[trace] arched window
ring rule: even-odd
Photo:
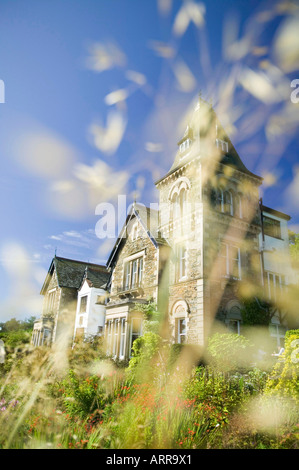
[[[224,196],[223,192],[221,188],[218,188],[216,191],[216,208],[221,212],[223,212],[224,206]]]
[[[178,193],[175,193],[172,200],[173,204],[173,219],[176,220],[180,218],[180,202]]]
[[[185,177],[180,177],[172,187],[169,194],[169,199],[171,203],[170,215],[173,222],[177,222],[176,228],[180,230],[180,234],[178,231],[177,235],[183,234],[187,230],[186,226],[188,221],[187,212],[187,193],[190,188],[190,181]]]
[[[183,217],[185,215],[186,211],[186,190],[183,188],[180,192],[179,196],[180,210],[180,216]]]
[[[232,193],[229,191],[225,191],[223,196],[224,202],[224,207],[223,212],[227,213],[225,214],[233,215],[233,200]]]
[[[188,307],[187,303],[183,300],[178,300],[173,306],[171,311],[171,315],[173,323],[174,329],[174,338],[175,342],[181,344],[185,343],[187,339],[188,327]]]
[[[229,331],[236,334],[240,335],[241,325],[242,321],[241,310],[241,306],[238,301],[234,300],[233,300],[229,302],[228,303],[226,307],[226,320],[225,322]]]

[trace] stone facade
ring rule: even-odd
[[[173,165],[167,173],[155,183],[159,196],[159,210],[150,209],[140,204],[134,203],[108,259],[106,268],[98,266],[99,272],[105,273],[109,297],[106,302],[105,333],[107,353],[117,359],[127,359],[131,356],[132,342],[143,333],[144,309],[139,306],[154,302],[168,321],[168,333],[172,342],[205,346],[208,337],[219,321],[232,332],[240,333],[242,325],[241,310],[241,299],[247,296],[276,300],[276,289],[283,290],[292,279],[288,249],[287,215],[264,206],[259,196],[259,189],[263,179],[249,171],[244,165],[210,105],[200,99],[191,116],[183,137],[179,142]],[[52,320],[51,341],[55,341],[59,334],[65,335],[65,324],[70,325],[74,332],[77,296],[84,279],[89,282],[89,288],[104,288],[91,273],[96,266],[90,266],[89,277],[82,272],[89,263],[54,258],[42,290],[45,297],[43,313],[34,335],[34,340],[37,344]],[[273,327],[278,331],[282,326],[276,317]],[[276,333],[278,344],[283,335]],[[77,304],[77,321],[80,316]],[[80,324],[76,322],[75,333]]]
[[[131,354],[132,341],[142,334],[143,315],[138,305],[153,302],[159,305],[163,300],[163,282],[164,267],[166,259],[165,252],[168,248],[165,242],[153,237],[149,229],[154,229],[158,221],[158,213],[137,205],[134,205],[127,219],[121,236],[118,240],[108,260],[108,266],[111,271],[109,302],[106,307],[106,328],[107,353],[118,359],[128,359]]]
[[[253,293],[258,297],[263,298],[268,287],[265,283],[264,263],[269,264],[261,243],[261,234],[263,230],[263,213],[265,209],[259,196],[259,189],[263,179],[249,171],[244,165],[228,137],[219,123],[216,114],[210,105],[201,100],[196,107],[183,137],[178,143],[179,148],[170,171],[155,184],[159,194],[159,207],[158,222],[151,231],[152,239],[146,230],[139,228],[143,236],[136,239],[131,236],[136,218],[128,219],[126,227],[129,236],[119,243],[107,263],[111,273],[111,296],[107,305],[106,328],[110,335],[108,343],[113,344],[110,320],[120,322],[122,317],[129,323],[130,311],[134,311],[136,302],[145,302],[149,297],[156,301],[163,298],[164,302],[159,305],[166,310],[169,322],[171,341],[180,343],[184,342],[204,346],[210,333],[219,319],[230,330],[240,334],[241,322],[241,299]],[[126,261],[138,253],[144,256],[143,290],[130,292],[124,286]],[[164,283],[156,277],[161,270],[160,260],[163,256]],[[131,346],[128,327],[121,332]],[[282,226],[289,217],[284,214],[279,214]],[[117,347],[109,351],[119,358]],[[273,274],[271,278],[277,282],[282,277]],[[287,232],[284,236],[284,246],[288,245]],[[120,330],[115,329],[117,339]],[[281,267],[276,265],[276,272]],[[125,353],[120,357],[127,357]]]

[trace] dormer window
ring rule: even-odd
[[[184,153],[191,145],[191,140],[192,139],[188,138],[182,142],[179,146],[179,149],[181,153]]]
[[[217,138],[216,140],[216,144],[217,148],[220,148],[223,152],[227,153],[228,151],[228,142],[225,141]]]

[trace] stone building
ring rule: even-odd
[[[160,306],[163,301],[163,276],[169,253],[170,248],[167,242],[159,236],[158,227],[158,211],[147,208],[140,204],[134,204],[131,209],[121,232],[108,259],[107,266],[111,273],[109,284],[109,300],[106,306],[106,328],[107,350],[109,354],[120,359],[126,359],[130,357],[132,344],[135,339],[142,334],[143,314],[137,306],[151,301]]]
[[[121,359],[130,357],[132,341],[142,333],[142,314],[135,305],[152,300],[167,311],[172,341],[178,343],[186,342],[203,346],[218,320],[230,330],[240,334],[242,321],[241,313],[242,299],[249,296],[274,300],[276,289],[284,289],[292,279],[288,249],[287,215],[264,206],[259,195],[259,188],[264,180],[246,168],[229,138],[220,124],[212,107],[201,99],[195,108],[182,139],[178,143],[178,150],[171,169],[155,183],[159,196],[159,212],[140,205],[134,205],[108,260],[107,267],[111,274],[109,284],[111,292],[106,311],[106,335],[109,354]],[[276,319],[276,333],[272,331],[279,344],[281,335],[278,327],[287,328]]]
[[[36,346],[45,345],[50,345],[58,340],[59,336],[68,337],[71,342],[75,326],[76,311],[77,307],[78,291],[81,286],[84,277],[86,273],[86,268],[91,269],[94,276],[101,280],[101,285],[108,281],[108,273],[105,266],[73,260],[55,256],[51,263],[45,280],[40,293],[44,296],[43,307],[41,318],[35,321],[32,338],[32,344]]]

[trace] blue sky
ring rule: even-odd
[[[290,102],[291,80],[299,77],[298,52],[298,9],[283,2],[240,1],[126,0],[21,0],[0,0],[0,79],[5,83],[5,103],[0,103],[0,189],[1,207],[0,256],[0,320],[37,314],[40,307],[39,291],[54,253],[61,256],[101,263],[106,263],[112,241],[100,241],[95,234],[95,226],[99,216],[94,213],[98,203],[115,200],[118,194],[126,194],[128,206],[135,196],[146,205],[157,201],[157,193],[153,183],[170,168],[185,122],[182,118],[201,90],[203,98],[212,99],[216,106],[225,86],[233,88],[229,122],[233,123],[231,139],[245,164],[252,171],[266,178],[262,194],[265,204],[286,212],[292,216],[291,226],[299,231],[298,177],[298,104]],[[109,128],[113,137],[106,136]]]

